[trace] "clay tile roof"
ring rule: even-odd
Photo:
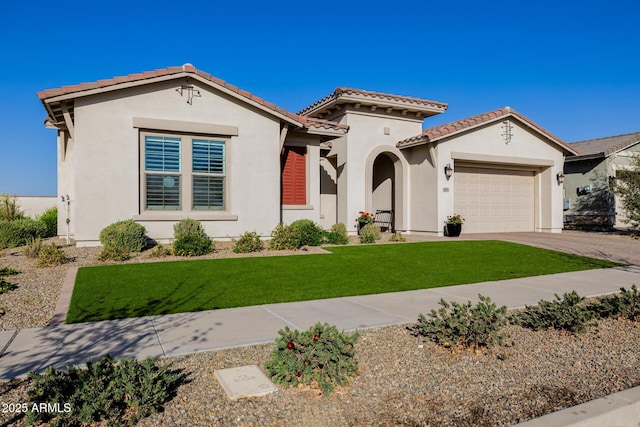
[[[186,63],[182,66],[173,66],[161,69],[100,80],[96,82],[82,83],[78,85],[64,86],[60,88],[50,89],[38,92],[37,95],[44,104],[48,99],[64,95],[72,95],[83,96],[88,91],[104,88],[118,89],[118,85],[129,83],[142,82],[160,77],[183,73],[194,74],[214,84],[222,87],[235,93],[239,96],[268,109],[298,123],[302,127],[310,127],[330,129],[346,132],[348,126],[328,121],[313,120],[309,120],[305,117],[292,113],[269,102],[221,79],[217,78],[206,72],[197,69],[191,64]]]
[[[418,107],[423,107],[436,108],[444,110],[448,107],[448,104],[436,101],[427,100],[419,98],[369,91],[359,89],[342,87],[338,87],[329,95],[319,100],[298,112],[301,115],[307,115],[320,107],[338,100],[342,95],[350,95],[359,96],[366,99],[385,101],[395,101],[400,102]]]
[[[604,157],[636,144],[640,142],[640,132],[619,135],[575,142],[570,144],[578,152],[580,156],[589,156],[600,155]]]
[[[572,152],[576,151],[561,139],[540,126],[528,118],[509,107],[505,107],[488,112],[449,123],[432,127],[424,130],[421,134],[398,142],[397,145],[400,148],[405,148],[437,141],[444,138],[463,131],[472,128],[494,121],[499,118],[508,116],[515,117],[529,126],[537,130],[548,138]]]

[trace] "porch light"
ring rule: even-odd
[[[563,173],[561,172],[559,172],[556,176],[558,184],[563,184],[565,177]]]
[[[444,169],[444,172],[447,179],[448,179],[452,176],[453,170],[453,169],[450,164],[447,164]]]

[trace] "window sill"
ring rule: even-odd
[[[238,215],[228,214],[229,213],[207,212],[198,212],[194,211],[192,212],[165,212],[161,213],[151,212],[145,212],[139,215],[135,215],[131,218],[135,221],[177,221],[188,218],[203,221],[238,221]]]
[[[285,210],[313,210],[315,206],[311,205],[282,205],[282,209]]]

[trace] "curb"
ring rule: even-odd
[[[640,426],[640,387],[635,387],[578,405],[549,414],[517,425],[524,427],[618,427]]]

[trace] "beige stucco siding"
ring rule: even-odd
[[[531,130],[517,120],[511,120],[511,137],[508,143],[503,135],[505,131],[503,121],[497,122],[454,135],[431,144],[426,144],[406,151],[411,151],[411,206],[409,231],[443,234],[443,225],[448,215],[456,214],[455,196],[456,192],[456,165],[471,166],[480,166],[484,168],[522,170],[531,171],[534,175],[535,194],[534,196],[534,231],[560,232],[562,228],[562,188],[555,179],[556,174],[562,171],[563,161],[563,153],[560,147],[547,140],[537,132]],[[452,177],[447,180],[444,171],[446,165],[453,167],[454,171]],[[423,189],[417,189],[421,184]]]
[[[134,218],[148,228],[150,237],[161,240],[172,238],[174,222],[181,217],[196,217],[202,221],[208,234],[214,238],[225,238],[253,230],[267,236],[279,221],[279,142],[280,126],[277,120],[209,88],[197,87],[201,96],[194,97],[191,105],[175,89],[185,82],[171,81],[123,91],[118,91],[76,100],[74,154],[76,160],[74,176],[75,187],[74,208],[78,217],[85,218],[82,222],[75,225],[75,237],[79,244],[95,244],[101,229],[116,220]],[[227,136],[226,143],[227,178],[226,207],[225,212],[190,212],[189,207],[183,205],[183,212],[145,212],[140,200],[140,148],[139,129],[132,124],[135,117],[183,122],[180,128],[188,127],[188,122],[219,125],[238,128],[238,136]],[[155,221],[159,215],[165,215],[164,221]]]
[[[396,228],[405,229],[406,214],[408,171],[405,155],[395,147],[396,142],[420,133],[422,120],[378,115],[351,109],[341,122],[349,126],[349,132],[338,156],[339,167],[344,162],[348,163],[347,173],[341,172],[338,177],[338,221],[346,224],[348,230],[352,232],[356,231],[355,219],[360,211],[374,211],[375,207],[372,195],[372,170],[375,159],[380,153],[389,153],[393,159],[399,162],[401,176],[396,179],[396,194],[401,202],[395,205],[395,214]]]

